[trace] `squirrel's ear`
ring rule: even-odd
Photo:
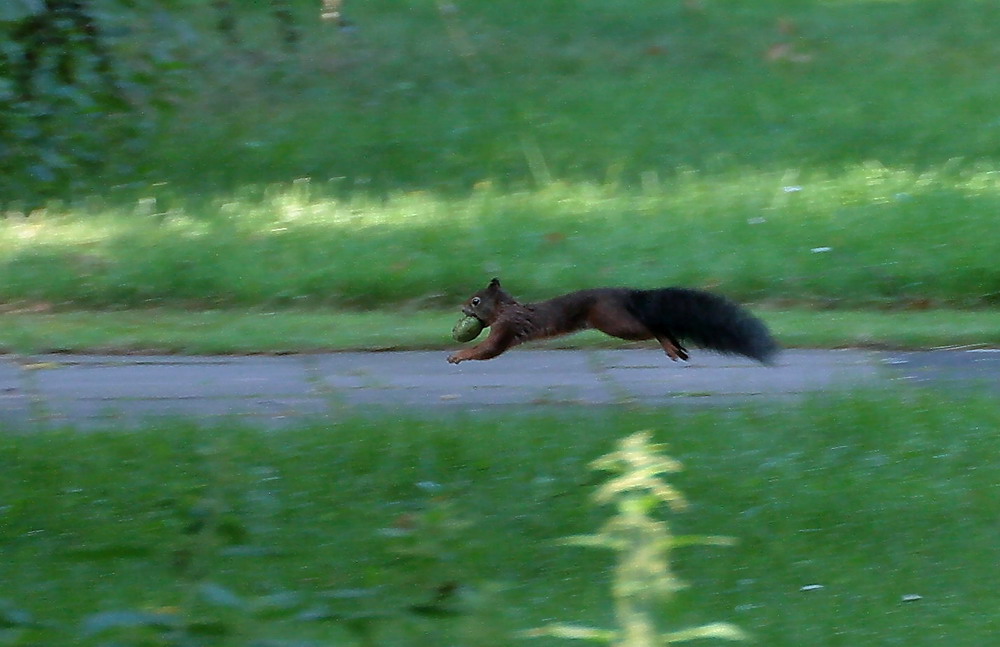
[[[498,278],[493,278],[490,283],[488,287],[494,289],[496,289],[500,287],[500,282]]]

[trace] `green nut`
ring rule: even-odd
[[[463,316],[455,325],[452,331],[452,335],[455,340],[459,342],[466,342],[474,340],[480,333],[484,327],[483,323],[478,318],[471,316]]]

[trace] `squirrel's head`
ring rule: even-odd
[[[473,316],[480,320],[484,325],[489,326],[497,319],[503,306],[514,303],[514,299],[501,288],[499,279],[494,277],[485,289],[479,291],[469,298],[462,308],[462,312],[468,316]]]

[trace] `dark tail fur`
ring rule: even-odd
[[[744,355],[766,364],[772,363],[778,351],[778,347],[765,324],[741,306],[721,296],[703,291],[681,288],[665,288],[652,290],[635,290],[630,293],[627,307],[631,313],[653,332],[680,340],[688,340],[702,347],[724,353]]]

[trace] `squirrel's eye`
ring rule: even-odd
[[[478,297],[473,297],[470,302],[472,306],[478,306],[482,300]]]

